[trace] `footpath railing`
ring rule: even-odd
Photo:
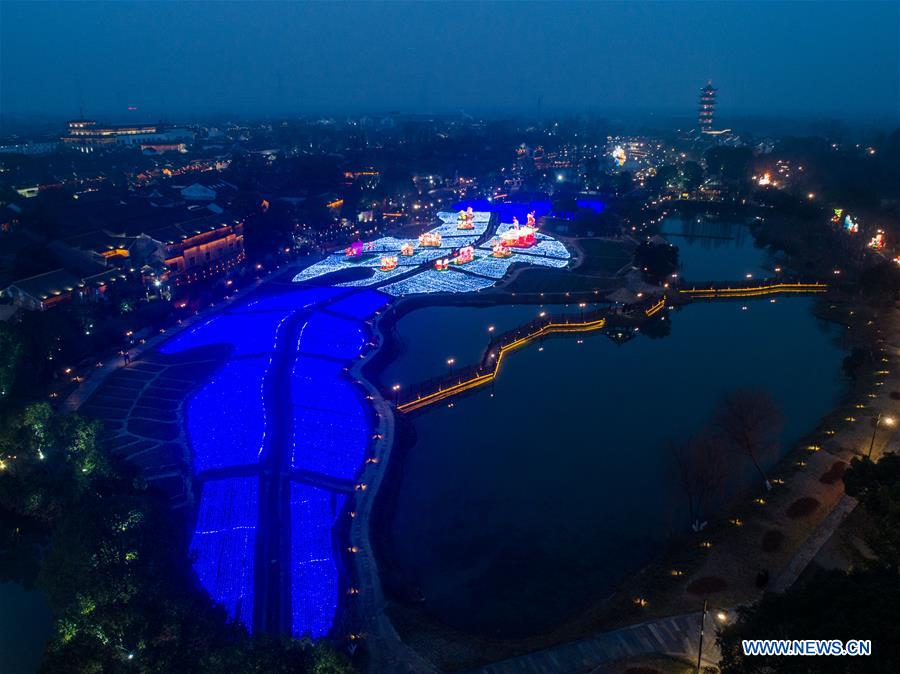
[[[767,283],[763,282],[751,285],[730,285],[724,288],[720,286],[680,288],[679,293],[692,299],[740,297],[751,297],[775,294],[806,293],[825,293],[828,289],[828,284],[817,282],[808,283],[798,282],[789,282]]]
[[[409,399],[402,402],[398,399],[396,407],[401,412],[411,412],[489,383],[495,379],[498,374],[505,355],[510,352],[532,341],[554,334],[589,332],[602,329],[606,326],[609,311],[605,309],[573,321],[570,316],[538,319],[495,340],[491,343],[483,360],[477,366],[457,372],[452,378],[453,383],[441,383],[436,390],[425,393],[416,393]]]
[[[417,391],[411,392],[405,400],[395,398],[396,410],[404,412],[412,412],[492,382],[498,376],[504,355],[532,341],[554,334],[592,332],[606,327],[610,309],[603,309],[588,316],[582,315],[581,320],[572,320],[571,316],[553,317],[535,320],[492,341],[480,363],[460,370],[434,383],[428,382]],[[688,300],[743,298],[777,294],[813,294],[826,292],[829,285],[819,282],[758,282],[734,285],[682,288],[678,289],[679,296]],[[664,296],[654,304],[644,307],[643,313],[646,318],[651,318],[665,308],[668,299]]]

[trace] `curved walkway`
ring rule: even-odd
[[[699,646],[701,611],[638,624],[553,648],[506,660],[470,671],[470,674],[573,674],[595,670],[616,661],[658,654],[668,655],[696,662]],[[716,617],[711,613],[707,613],[704,623],[703,664],[713,665],[719,661],[720,654],[715,642]]]

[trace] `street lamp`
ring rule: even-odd
[[[582,302],[580,304],[579,302],[579,307],[581,310],[581,322],[584,323],[584,310],[586,307],[586,303]]]
[[[453,372],[453,366],[455,363],[455,358],[451,357],[452,358],[448,358],[446,362],[449,368],[450,372],[451,376]]]
[[[400,384],[395,384],[391,387],[395,395],[395,405],[396,407],[399,403],[399,396]]]
[[[875,439],[878,427],[882,419],[887,426],[894,426],[895,420],[893,417],[883,416],[880,411],[873,419],[873,432],[868,451],[867,458],[871,459]]]

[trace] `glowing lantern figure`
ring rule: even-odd
[[[345,249],[345,253],[347,257],[358,257],[363,253],[364,247],[362,242],[355,242]]]
[[[470,207],[465,211],[460,211],[458,218],[458,230],[469,230],[474,229],[474,214],[472,208]]]
[[[507,248],[527,248],[536,244],[536,237],[537,229],[534,225],[535,221],[533,212],[528,215],[528,224],[521,228],[517,218],[513,217],[513,227],[500,235],[500,243]]]
[[[390,271],[394,269],[398,266],[398,258],[395,256],[383,256],[381,259],[381,265],[380,269],[385,272]]]
[[[419,235],[419,245],[425,247],[440,247],[441,245],[442,238],[440,233],[427,232]]]
[[[853,234],[858,233],[859,229],[858,223],[853,221],[848,213],[845,218],[844,223],[844,228],[847,233]]]
[[[496,243],[493,247],[492,252],[492,256],[498,258],[506,258],[512,256],[512,251],[501,243]]]
[[[451,261],[455,264],[460,265],[470,262],[474,259],[474,248],[471,246],[466,246],[461,248]]]
[[[621,146],[616,146],[612,153],[612,157],[617,167],[623,167],[627,160],[626,154],[624,150]]]
[[[400,253],[403,256],[412,256],[414,253],[414,247],[411,243],[406,243],[401,246]]]
[[[447,271],[449,267],[449,259],[443,258],[435,261],[434,266],[437,271]]]
[[[885,241],[884,234],[882,230],[878,230],[876,234],[870,241],[868,244],[868,247],[874,250],[882,250],[885,246]]]
[[[840,221],[843,213],[843,208],[834,208],[833,211],[832,222],[837,225]]]
[[[770,173],[766,172],[763,176],[758,179],[758,186],[768,186],[772,184]]]

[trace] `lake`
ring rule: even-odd
[[[689,516],[671,458],[670,441],[689,435],[707,423],[720,396],[741,386],[764,389],[774,397],[784,417],[783,449],[804,436],[838,403],[845,390],[839,328],[813,316],[811,297],[782,297],[692,304],[666,314],[672,333],[656,340],[642,335],[620,346],[602,334],[554,338],[508,355],[492,393],[486,389],[412,417],[418,440],[406,455],[394,497],[397,501],[385,540],[401,575],[425,598],[424,608],[440,620],[471,633],[517,635],[539,632],[568,618],[581,606],[608,593],[617,583],[649,561],[672,537],[689,531]],[[535,317],[535,306],[480,308],[436,306],[413,311],[398,322],[397,331],[406,349],[385,372],[385,382],[415,382],[446,371],[447,356],[465,366],[479,357],[487,342],[486,326],[494,323],[499,331]],[[765,252],[755,247],[746,228],[730,225],[734,238],[710,239],[672,237],[690,268],[704,281],[734,272],[765,275]],[[735,455],[737,473],[731,486],[731,494],[757,487],[755,472],[747,460]]]

